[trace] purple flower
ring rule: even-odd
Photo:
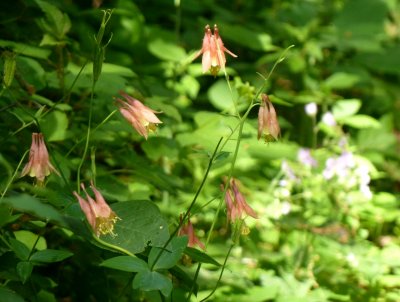
[[[316,167],[318,164],[316,160],[312,157],[310,149],[306,148],[300,148],[298,152],[297,157],[298,161],[304,165],[310,167]]]
[[[335,158],[332,157],[327,159],[325,168],[323,172],[323,174],[324,178],[328,180],[336,176],[340,178],[344,178],[348,176],[350,169],[354,167],[355,165],[353,154],[345,151],[339,157]]]
[[[325,113],[322,117],[322,122],[327,125],[333,127],[337,125],[336,121],[332,113],[328,111],[328,112]]]

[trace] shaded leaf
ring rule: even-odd
[[[47,250],[38,251],[33,254],[30,259],[32,261],[40,262],[45,263],[50,263],[63,261],[63,260],[72,256],[73,256],[73,253],[66,251],[61,250],[45,249]]]
[[[127,201],[114,204],[111,206],[112,208],[120,219],[116,222],[114,232],[118,235],[114,237],[110,235],[101,237],[102,240],[113,245],[119,246],[127,250],[133,254],[141,253],[148,245],[157,246],[164,244],[169,237],[167,224],[156,205],[149,201]]]
[[[186,247],[184,253],[193,259],[193,260],[198,262],[212,264],[217,266],[221,266],[221,264],[219,263],[213,258],[207,254],[197,249],[189,247]]]
[[[102,266],[110,268],[129,272],[139,272],[150,271],[146,262],[136,257],[128,256],[118,256],[116,257],[110,258],[104,261],[99,265]]]
[[[145,272],[139,272],[135,277],[132,283],[133,289],[140,289],[144,291],[148,291],[159,290],[165,296],[169,296],[172,290],[172,283],[170,279],[163,275],[157,272],[153,271],[147,271]]]
[[[155,262],[153,269],[155,270],[160,269],[167,269],[171,268],[176,265],[183,253],[187,245],[188,241],[188,236],[180,236],[178,237],[174,237],[165,249],[162,249],[157,247],[153,247],[150,252],[148,262],[151,268]],[[157,263],[155,261],[158,257]],[[159,253],[160,257],[158,259]]]

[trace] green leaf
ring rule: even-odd
[[[114,269],[130,272],[139,272],[150,271],[146,262],[136,257],[128,256],[118,256],[106,260],[101,263],[100,266],[102,266]]]
[[[58,111],[53,111],[46,116],[42,121],[41,125],[41,129],[45,136],[47,141],[61,141],[65,139],[67,135],[68,122],[68,118],[65,112]]]
[[[210,101],[214,106],[216,108],[225,111],[233,112],[234,108],[233,102],[232,99],[236,100],[238,99],[238,95],[236,90],[233,91],[233,97],[231,94],[228,86],[225,80],[219,80],[213,84],[208,91],[208,96],[210,100]]]
[[[185,251],[183,252],[195,261],[199,262],[204,263],[212,264],[217,266],[221,266],[221,264],[217,262],[217,261],[207,254],[197,249],[189,247],[186,247]]]
[[[0,202],[6,204],[19,211],[29,213],[44,220],[48,220],[52,221],[57,222],[62,225],[65,225],[65,222],[63,218],[57,210],[51,206],[47,204],[43,203],[37,199],[29,195],[25,194],[21,194],[14,196],[5,198],[2,200]]]
[[[70,30],[71,26],[71,22],[68,15],[64,14],[55,6],[47,2],[39,0],[34,0],[45,14],[47,19],[42,18],[39,23],[43,29],[54,36],[59,40],[63,39],[66,33]]]
[[[139,272],[135,277],[132,283],[133,289],[139,289],[144,291],[148,291],[159,290],[165,297],[169,296],[172,290],[172,283],[170,279],[163,275],[157,272],[153,271],[146,271],[144,272]]]
[[[351,74],[343,72],[338,72],[333,74],[324,81],[324,85],[329,88],[332,89],[345,89],[350,88],[360,80],[358,76],[356,75]]]
[[[5,302],[24,302],[24,299],[16,293],[7,288],[0,286],[0,301]]]
[[[228,39],[253,50],[260,51],[269,51],[277,49],[272,43],[271,36],[264,32],[259,31],[252,29],[246,28],[245,26],[232,24],[224,24],[220,22],[218,27],[220,35],[224,41],[225,46],[234,53],[237,54],[234,49],[227,44],[225,39]]]
[[[13,238],[10,238],[9,241],[11,247],[13,251],[19,259],[23,260],[27,260],[29,256],[30,252],[30,251],[26,245],[19,241]]]
[[[340,120],[343,118],[347,117],[352,116],[357,113],[361,106],[361,100],[355,99],[348,99],[344,100],[341,100],[335,103],[332,109],[332,112],[336,120]]]
[[[47,49],[31,46],[27,44],[13,42],[13,41],[0,40],[0,47],[8,48],[12,49],[15,53],[24,55],[40,59],[47,59],[51,53],[51,51]]]
[[[31,262],[27,261],[22,261],[18,263],[16,269],[17,273],[20,278],[22,283],[24,284],[30,277],[34,266],[33,265]]]
[[[45,249],[47,250],[38,251],[33,254],[30,259],[32,261],[46,263],[50,263],[63,261],[63,260],[72,256],[73,256],[73,253],[66,251],[61,250]]]
[[[178,62],[184,59],[187,55],[184,49],[174,44],[161,39],[155,39],[148,44],[148,48],[151,53],[158,58],[162,60]]]
[[[153,268],[154,270],[161,269],[167,269],[171,268],[176,265],[176,264],[182,256],[183,252],[187,246],[188,240],[187,236],[180,236],[178,237],[174,237],[165,249],[163,250],[157,247],[153,247],[150,252],[148,260],[149,266],[152,267],[156,259],[161,251],[162,251],[161,255],[155,264]]]
[[[356,128],[362,129],[363,128],[378,128],[381,126],[378,120],[375,119],[367,115],[363,115],[359,114],[360,115],[351,116],[341,119],[340,121],[346,125]]]
[[[111,206],[120,219],[116,222],[114,231],[118,235],[113,237],[114,236],[109,235],[101,237],[101,240],[113,245],[119,246],[134,254],[143,252],[148,245],[157,246],[164,244],[169,237],[168,226],[156,205],[149,201],[127,201],[114,204]]]
[[[26,230],[20,230],[14,232],[14,235],[17,240],[23,243],[27,246],[30,251],[34,248],[38,250],[43,250],[47,248],[47,244],[45,238],[34,233]]]

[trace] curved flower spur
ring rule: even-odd
[[[198,51],[193,60],[197,58],[202,54],[202,66],[203,74],[209,70],[212,75],[216,76],[221,68],[221,66],[224,70],[226,61],[225,52],[232,56],[236,58],[237,56],[225,47],[219,33],[217,25],[214,25],[214,33],[213,35],[209,25],[206,25],[205,30],[205,34],[203,40],[202,49]]]
[[[124,92],[120,91],[120,95],[125,99],[115,98],[115,100],[120,112],[123,116],[135,129],[139,134],[147,139],[149,132],[155,132],[157,125],[158,124],[162,123],[155,114],[162,113],[153,110],[146,106],[136,99],[135,99]]]

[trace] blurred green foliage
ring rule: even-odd
[[[210,301],[400,301],[400,215],[399,194],[400,170],[399,145],[400,133],[400,4],[399,0],[297,0],[243,1],[147,0],[87,1],[17,0],[0,2],[0,69],[2,73],[2,89],[0,93],[0,301],[185,301],[185,295],[193,288],[192,302],[206,297],[216,284],[231,241],[225,210],[221,210],[206,253],[185,247],[185,237],[176,237],[155,265],[154,258],[178,224],[179,214],[186,211],[201,183],[211,156],[220,138],[228,138],[238,124],[232,99],[243,114],[276,61],[287,47],[294,45],[270,77],[265,88],[277,110],[283,137],[276,143],[257,141],[257,106],[251,111],[245,124],[234,173],[248,202],[258,212],[259,220],[245,219],[250,232],[233,248],[220,285]],[[89,152],[83,160],[82,181],[96,180],[96,185],[121,219],[116,225],[117,237],[105,236],[98,239],[91,234],[72,192],[77,186],[77,169],[84,153],[94,69],[101,72],[94,87],[92,126]],[[232,135],[216,157],[204,187],[190,214],[198,237],[205,242],[221,196],[219,187],[230,170],[237,137]],[[227,57],[227,70],[232,91],[228,88],[223,72],[216,77],[201,73],[201,60],[191,61],[201,46],[205,24],[218,25],[223,42],[238,58]],[[114,99],[122,89],[161,114],[162,125],[145,141],[116,111]],[[51,175],[44,187],[36,186],[29,177],[18,178],[26,161],[32,132],[43,132],[51,160],[62,176]],[[101,54],[97,53],[94,46],[103,15],[100,9],[114,9],[104,33]],[[314,115],[305,113],[305,104],[316,103],[318,110]],[[197,262],[203,263],[196,285],[192,284]]]

